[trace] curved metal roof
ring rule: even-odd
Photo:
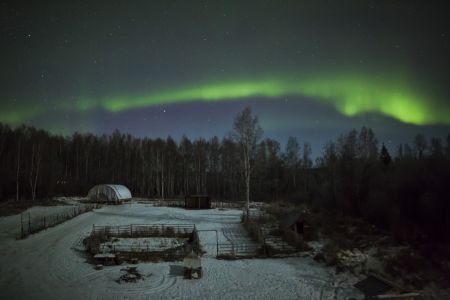
[[[131,192],[130,191],[127,187],[123,185],[111,184],[106,184],[106,186],[108,186],[114,190],[116,192],[118,199],[128,199],[132,198]]]
[[[95,197],[96,194],[97,196],[100,194],[107,196],[108,200],[116,199],[118,200],[131,199],[132,197],[131,193],[129,189],[123,185],[111,184],[101,184],[95,186],[90,189],[88,193],[88,197],[91,196]]]

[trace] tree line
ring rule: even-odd
[[[373,131],[365,127],[341,135],[337,140],[328,142],[323,148],[321,155],[313,162],[311,156],[311,147],[308,142],[300,143],[296,137],[290,137],[283,148],[278,141],[269,138],[261,139],[263,132],[247,107],[234,121],[232,134],[223,138],[213,137],[207,140],[202,138],[191,140],[184,135],[178,142],[170,137],[163,139],[138,138],[115,131],[110,135],[75,134],[67,137],[52,135],[45,131],[28,126],[13,128],[0,123],[0,200],[31,201],[59,196],[85,195],[93,185],[104,183],[126,184],[134,196],[162,198],[179,198],[191,194],[208,194],[218,200],[241,201],[249,198],[254,201],[271,201],[282,200],[305,204],[339,214],[364,218],[381,227],[396,230],[399,236],[422,233],[442,239],[442,231],[450,234],[450,188],[448,182],[450,175],[450,133],[445,140],[435,137],[428,139],[418,134],[410,144],[401,144],[392,157],[384,145],[379,143]],[[249,125],[254,132],[245,131]]]

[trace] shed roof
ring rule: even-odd
[[[305,217],[304,214],[296,212],[290,212],[280,223],[280,224],[282,228],[286,228],[294,224],[298,221],[301,220],[301,221],[305,221]]]
[[[368,277],[361,281],[355,284],[355,287],[362,291],[365,295],[370,296],[374,296],[381,295],[390,290],[394,287],[389,283],[385,281],[380,278],[373,275],[369,275]]]

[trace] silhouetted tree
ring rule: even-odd
[[[416,153],[418,159],[422,159],[427,148],[427,142],[425,136],[421,134],[417,134],[414,139],[414,149]]]
[[[289,171],[290,175],[292,179],[293,188],[296,189],[297,185],[297,174],[300,163],[299,157],[300,153],[300,147],[298,142],[296,138],[291,136],[288,139],[286,147],[286,155],[285,159],[286,161],[286,165]]]
[[[383,142],[382,147],[380,153],[380,159],[382,163],[386,166],[388,166],[391,162],[391,157]]]
[[[32,127],[22,126],[13,129],[0,123],[0,200],[36,200],[61,195],[85,195],[91,186],[100,183],[119,183],[128,186],[136,196],[151,197],[178,197],[192,193],[208,193],[216,199],[235,201],[246,200],[247,205],[251,194],[254,198],[262,201],[283,200],[303,200],[319,209],[326,209],[331,213],[348,215],[364,219],[385,229],[390,229],[399,238],[412,238],[423,234],[434,241],[450,241],[450,187],[447,182],[450,177],[450,133],[444,140],[434,136],[428,142],[423,135],[416,135],[411,143],[400,144],[395,159],[391,157],[386,147],[382,145],[379,154],[377,138],[370,128],[363,128],[343,134],[335,141],[330,141],[324,146],[322,155],[312,165],[310,145],[306,142],[301,150],[295,138],[289,138],[284,155],[280,151],[280,143],[270,138],[259,142],[262,132],[255,117],[248,107],[235,118],[233,126],[234,132],[233,138],[191,140],[184,135],[178,143],[170,137],[166,139],[138,138],[115,131],[110,135],[74,134],[68,137],[56,136]],[[383,172],[383,166],[389,165],[389,172]]]

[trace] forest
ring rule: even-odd
[[[445,140],[435,137],[428,139],[418,133],[410,143],[398,145],[396,153],[390,154],[384,144],[380,144],[375,134],[370,128],[363,127],[340,135],[335,141],[329,141],[323,148],[320,156],[313,162],[311,156],[311,148],[308,142],[300,143],[296,137],[290,137],[284,148],[274,139],[256,137],[249,158],[251,167],[250,201],[285,201],[344,216],[362,218],[383,229],[390,230],[399,238],[425,236],[436,241],[449,240],[450,226],[450,133]],[[243,201],[245,197],[245,171],[241,143],[231,134],[223,138],[199,139],[191,140],[184,135],[179,142],[169,137],[162,139],[139,138],[116,131],[111,135],[97,135],[75,133],[71,136],[59,136],[28,126],[13,128],[0,123],[0,200],[12,202],[35,201],[60,196],[84,196],[92,185],[103,183],[122,183],[131,189],[133,196],[169,199],[180,198],[190,194],[210,194],[215,200],[228,201]]]

